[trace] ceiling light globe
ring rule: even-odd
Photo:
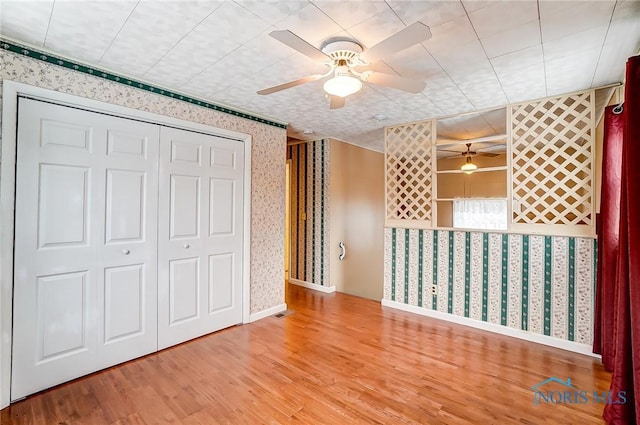
[[[362,82],[357,78],[346,75],[339,75],[325,82],[324,87],[325,92],[331,95],[342,97],[346,97],[359,91],[362,87]]]
[[[468,163],[463,164],[460,169],[466,173],[464,174],[471,174],[477,169],[477,165],[476,165],[471,162],[466,162]]]

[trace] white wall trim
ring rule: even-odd
[[[382,306],[396,309],[424,316],[467,326],[529,341],[597,358],[601,355],[593,354],[591,346],[575,342],[563,340],[553,337],[538,334],[504,326],[455,315],[389,300],[382,299],[381,302]]]
[[[259,312],[253,313],[250,316],[249,322],[254,322],[262,319],[276,314],[286,310],[288,305],[285,303],[272,307],[268,308]]]
[[[240,140],[245,144],[245,173],[244,244],[243,253],[245,260],[243,268],[243,323],[250,319],[250,228],[251,208],[250,204],[251,190],[251,136],[246,134],[214,127],[198,123],[72,95],[8,80],[3,80],[2,119],[2,139],[0,150],[0,308],[0,410],[10,404],[10,390],[12,335],[13,261],[15,168],[17,115],[18,95],[24,95],[38,99],[44,99],[64,105],[80,107],[84,109],[118,115],[122,117],[146,121],[160,125],[166,125],[188,130],[194,130],[208,134]]]
[[[295,279],[289,278],[289,283],[299,286],[314,290],[325,293],[332,293],[336,292],[336,286],[325,286]]]
[[[250,301],[251,257],[250,253],[251,249],[251,170],[252,137],[249,134],[244,141],[244,217],[243,254],[243,272],[242,295],[243,308],[242,317],[242,323],[248,323],[250,320]]]

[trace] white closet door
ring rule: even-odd
[[[244,148],[242,143],[213,136],[162,127],[161,132],[159,228],[158,254],[159,268],[158,345],[160,349],[227,327],[240,323],[242,319],[242,272]]]
[[[11,400],[16,399],[122,361],[155,351],[157,347],[156,300],[156,234],[158,126],[20,98],[17,152],[13,345]]]

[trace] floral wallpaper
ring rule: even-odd
[[[6,51],[0,51],[0,81],[9,80],[148,112],[154,113],[251,135],[252,139],[251,172],[251,254],[250,311],[254,313],[282,304],[284,300],[284,272],[283,268],[284,248],[285,169],[286,129],[231,115],[107,80]]]

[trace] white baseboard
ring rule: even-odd
[[[433,318],[463,325],[529,341],[585,355],[597,358],[602,356],[593,353],[591,346],[575,342],[563,340],[553,337],[538,334],[504,326],[455,315],[389,300],[382,299],[381,302],[382,306],[392,308]]]
[[[289,278],[288,281],[293,284],[307,288],[325,293],[331,293],[336,292],[336,286],[325,286],[312,283],[295,279]]]
[[[267,309],[266,309],[256,313],[251,314],[249,319],[249,323],[271,316],[286,310],[287,308],[286,302]]]

